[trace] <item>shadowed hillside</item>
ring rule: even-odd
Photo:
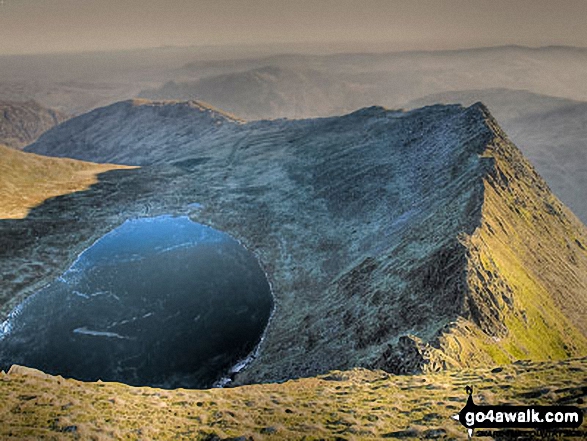
[[[98,162],[108,162],[124,164],[146,164],[158,160],[167,160],[185,155],[185,144],[205,146],[212,140],[217,140],[223,134],[237,130],[241,120],[201,102],[129,100],[98,109],[68,121],[53,131],[46,133],[40,142],[28,147],[27,151],[53,156],[68,157]]]
[[[37,103],[31,101],[22,103],[5,101],[0,103],[0,143],[13,148],[20,149],[34,141],[44,132],[67,119],[66,115],[54,110],[45,108]]]

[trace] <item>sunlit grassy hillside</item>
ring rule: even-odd
[[[91,185],[97,182],[97,174],[119,168],[129,168],[123,166],[107,164],[97,164],[68,159],[51,158],[29,153],[22,152],[0,145],[0,219],[17,219],[26,217],[30,209],[38,205],[49,198],[87,189]]]
[[[134,387],[113,383],[86,383],[49,376],[33,370],[17,367],[8,374],[0,374],[0,440],[66,439],[183,440],[302,440],[421,439],[466,439],[466,430],[450,417],[460,411],[466,400],[465,385],[474,387],[474,399],[477,404],[540,404],[583,405],[587,392],[587,358],[555,362],[518,362],[508,366],[410,376],[394,376],[381,371],[353,370],[344,372],[338,371],[318,377],[290,381],[280,384],[264,384],[225,389],[197,390],[166,390]],[[480,440],[489,438],[476,436]]]

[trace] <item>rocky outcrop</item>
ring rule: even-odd
[[[273,287],[275,311],[256,359],[236,380],[242,382],[274,381],[360,366],[404,373],[508,361],[519,358],[549,359],[586,353],[585,320],[578,313],[587,307],[587,234],[583,225],[560,204],[481,104],[464,106],[434,106],[407,112],[371,107],[340,117],[293,121],[284,120],[243,123],[214,113],[187,105],[120,103],[72,120],[42,137],[30,150],[98,161],[111,160],[146,165],[140,169],[109,172],[90,191],[57,198],[32,211],[26,220],[0,223],[0,261],[3,274],[22,274],[19,285],[9,284],[9,298],[22,298],[62,269],[92,241],[127,218],[168,213],[188,213],[194,220],[209,224],[236,237],[258,257]],[[171,112],[173,117],[163,118],[160,112]],[[198,133],[189,137],[189,126]]]
[[[544,181],[509,140],[485,108],[481,108],[486,126],[491,130],[492,136],[481,154],[489,160],[489,167],[482,177],[484,189],[480,225],[470,236],[463,238],[467,257],[466,267],[468,294],[464,297],[460,317],[444,331],[437,344],[444,355],[453,358],[457,365],[474,365],[484,359],[490,362],[504,363],[518,359],[564,358],[585,351],[586,323],[582,313],[587,302],[587,257],[583,244],[587,236],[583,224],[555,198]]]

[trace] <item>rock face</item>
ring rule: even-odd
[[[463,105],[469,105],[481,100],[490,110],[510,138],[535,167],[554,192],[583,222],[587,224],[587,201],[584,194],[587,183],[587,171],[584,166],[587,162],[587,103],[568,99],[537,94],[522,90],[500,89],[457,91],[431,95],[417,100],[407,105],[408,109],[436,103],[459,103]]]
[[[241,382],[274,381],[358,366],[381,368],[393,372],[416,372],[508,361],[520,358],[558,359],[586,353],[587,324],[582,313],[587,305],[587,233],[584,226],[551,194],[546,184],[511,143],[482,104],[434,106],[406,112],[371,107],[340,117],[292,121],[284,120],[243,123],[197,105],[161,104],[120,103],[72,120],[41,137],[29,150],[96,161],[112,161],[145,165],[141,169],[109,172],[89,191],[57,198],[34,210],[25,220],[0,223],[0,256],[3,275],[19,274],[19,283],[7,286],[10,298],[22,298],[62,269],[89,243],[127,218],[168,213],[188,213],[195,221],[207,223],[234,236],[257,255],[271,283],[276,307],[256,360],[237,378]],[[154,115],[154,108],[172,112],[172,119]],[[190,123],[196,134],[189,136]]]
[[[18,102],[4,101],[0,103],[0,143],[13,148],[20,149],[36,140],[41,134],[67,119],[66,115],[58,111],[46,108],[33,101],[25,102]]]

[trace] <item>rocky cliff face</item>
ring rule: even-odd
[[[462,239],[466,247],[467,294],[461,305],[460,317],[445,329],[437,344],[450,363],[457,365],[473,365],[484,359],[489,362],[503,363],[517,359],[536,358],[562,358],[585,351],[586,324],[583,314],[587,300],[587,268],[584,225],[553,196],[545,182],[512,144],[486,109],[482,109],[485,123],[492,134],[481,155],[489,161],[489,169],[482,175],[483,189],[483,201],[479,227],[469,236]]]
[[[9,284],[7,296],[20,299],[65,268],[89,243],[127,218],[165,213],[188,213],[193,219],[232,234],[257,255],[272,284],[276,307],[257,358],[237,379],[241,382],[273,381],[359,366],[380,368],[401,373],[502,362],[519,358],[558,359],[586,353],[586,323],[581,314],[587,305],[587,233],[584,226],[551,194],[547,186],[502,132],[484,106],[434,106],[403,113],[373,106],[342,117],[293,121],[284,120],[243,123],[197,104],[126,103],[103,108],[68,122],[43,136],[29,150],[89,160],[142,164],[142,169],[109,172],[89,191],[57,198],[32,211],[26,220],[0,223],[1,272],[20,274],[19,284]]]
[[[584,195],[584,190],[587,186],[587,173],[584,168],[587,161],[587,103],[583,102],[533,93],[522,90],[500,89],[457,91],[431,95],[407,104],[407,108],[419,108],[425,105],[440,103],[459,103],[466,106],[481,101],[486,104],[503,129],[545,180],[553,191],[583,222],[587,224],[587,201]]]
[[[0,101],[0,143],[9,147],[20,149],[36,140],[41,134],[67,119],[66,115],[58,111],[46,108],[33,101],[25,102]]]

